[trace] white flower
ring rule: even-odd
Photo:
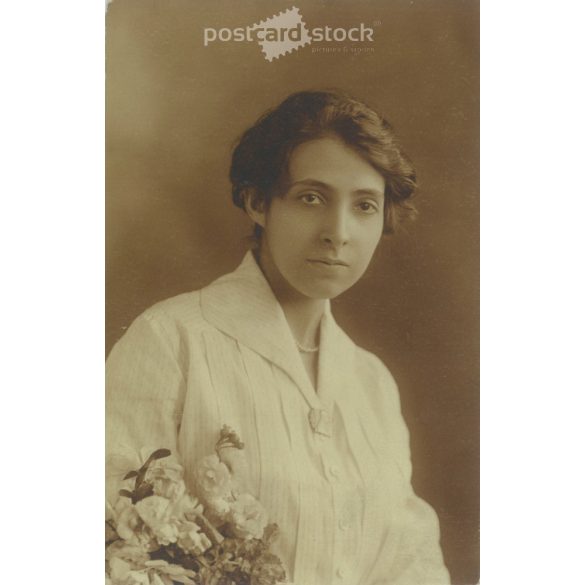
[[[195,470],[195,481],[197,494],[206,502],[215,499],[227,499],[231,497],[232,489],[232,484],[230,472],[227,466],[219,460],[218,456],[214,454],[206,457],[199,461]]]
[[[172,509],[170,501],[163,497],[154,495],[143,499],[136,503],[134,507],[140,517],[150,529],[158,541],[160,545],[167,545],[176,542],[178,535],[177,519],[172,517]]]
[[[143,569],[144,563],[137,564],[129,562],[121,558],[115,557],[109,560],[110,576],[112,585],[150,585],[150,581],[148,573]]]
[[[186,492],[181,495],[181,497],[171,503],[171,511],[172,516],[181,519],[192,516],[195,513],[203,513],[203,507],[197,499]]]
[[[181,465],[172,462],[168,462],[163,459],[155,462],[150,466],[147,475],[147,480],[152,483],[155,495],[161,496],[171,500],[175,500],[180,498],[185,493],[186,489],[183,479],[183,469]]]
[[[251,494],[242,494],[231,504],[231,508],[228,517],[229,526],[235,537],[242,538],[261,538],[267,523],[267,513],[259,502]]]
[[[128,498],[122,497],[111,511],[110,521],[114,524],[117,534],[121,538],[128,544],[139,546],[146,550],[153,550],[158,547],[152,533],[145,524],[138,513],[135,507]]]
[[[106,585],[173,585],[173,582],[189,585],[195,585],[193,578],[195,573],[178,565],[172,565],[163,560],[150,560],[149,556],[136,548],[128,545],[115,543],[106,550],[106,558],[109,570],[106,576]]]
[[[214,523],[219,524],[225,522],[229,514],[231,509],[230,504],[226,499],[220,498],[213,498],[207,501],[206,513],[210,516],[210,518]]]
[[[153,561],[146,561],[139,566],[134,565],[123,560],[118,558],[110,560],[110,569],[109,580],[106,576],[106,583],[113,585],[171,585],[175,582],[187,585],[196,585],[192,577],[196,576],[194,572],[177,565],[171,565],[165,561],[161,560]]]
[[[133,540],[142,523],[141,519],[133,505],[131,505],[129,500],[125,500],[129,503],[125,506],[120,506],[121,509],[117,510],[116,521],[116,530],[119,536],[123,539],[129,541]]]
[[[117,558],[121,559],[134,566],[141,566],[150,558],[146,550],[142,546],[118,540],[106,548],[106,559],[109,563],[112,559]]]
[[[219,459],[229,468],[234,486],[233,491],[238,491],[243,493],[252,491],[252,484],[248,462],[243,451],[235,447],[227,446],[222,446],[218,451]]]
[[[212,546],[211,542],[205,534],[200,531],[200,527],[196,523],[186,521],[181,523],[179,535],[177,543],[180,548],[187,553],[196,555],[200,555]]]
[[[109,560],[110,577],[112,581],[113,585],[117,585],[120,583],[125,583],[129,573],[132,568],[132,564],[118,557],[114,557]]]

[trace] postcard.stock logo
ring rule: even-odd
[[[325,26],[308,29],[297,7],[292,7],[258,23],[250,26],[231,29],[227,28],[204,28],[203,34],[205,47],[217,42],[258,42],[265,57],[269,61],[301,48],[314,42],[326,41],[331,42],[342,42],[346,41],[357,42],[373,42],[374,30],[361,23],[356,27],[346,28]]]

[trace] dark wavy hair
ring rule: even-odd
[[[404,219],[414,217],[417,212],[411,200],[417,185],[415,169],[398,144],[396,136],[389,122],[365,104],[340,91],[304,91],[292,94],[279,105],[262,115],[252,127],[245,131],[234,148],[230,170],[230,178],[232,185],[232,198],[235,205],[244,209],[244,194],[251,189],[255,197],[268,207],[273,196],[282,196],[282,186],[287,177],[289,159],[294,149],[302,143],[327,136],[336,136],[373,166],[385,178],[385,214],[384,233],[393,233],[398,223]],[[255,226],[255,236],[261,236],[261,227]]]

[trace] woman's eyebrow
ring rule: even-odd
[[[314,179],[306,178],[308,179],[303,179],[295,181],[290,183],[289,187],[295,187],[293,186],[303,185],[317,187],[323,189],[330,190],[334,189],[329,185],[321,181]]]
[[[310,186],[319,188],[325,190],[333,191],[336,189],[325,182],[314,179],[307,178],[295,181],[289,184],[289,188],[301,185],[302,186]],[[369,195],[371,196],[384,197],[384,193],[378,189],[372,188],[363,188],[354,190],[351,195],[358,196]]]
[[[353,190],[353,195],[361,196],[366,195],[383,198],[385,194],[381,191],[377,189],[364,188],[362,189],[358,189],[354,191]]]

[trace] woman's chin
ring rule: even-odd
[[[351,287],[349,286],[345,286],[335,283],[319,282],[321,283],[314,283],[310,285],[306,285],[297,289],[303,296],[315,300],[327,300],[336,298]]]

